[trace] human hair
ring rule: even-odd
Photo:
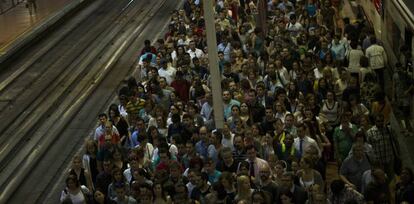
[[[73,181],[76,187],[80,187],[80,183],[76,176],[77,175],[69,174],[66,179],[65,184],[66,182],[66,186],[68,186],[69,181]]]
[[[279,200],[281,200],[281,198],[283,195],[288,197],[289,198],[290,198],[292,203],[295,203],[295,198],[293,194],[290,190],[291,189],[285,188],[283,188],[280,193],[279,196]]]

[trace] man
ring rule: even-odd
[[[267,106],[265,110],[265,116],[263,120],[260,125],[262,130],[267,133],[273,133],[275,128],[274,127],[275,118],[273,113],[273,109],[272,106]]]
[[[199,134],[200,140],[196,143],[195,147],[196,151],[200,156],[203,159],[207,159],[208,157],[208,134],[207,136],[208,131],[206,126],[202,126],[199,130]]]
[[[297,134],[297,129],[295,125],[294,126],[295,122],[295,119],[293,114],[291,113],[289,113],[285,115],[285,123],[284,127],[285,131],[286,132],[293,136],[294,138]]]
[[[255,123],[259,123],[262,121],[263,117],[264,114],[265,116],[265,108],[262,104],[257,101],[257,93],[255,89],[250,89],[248,92],[248,98],[249,98],[247,102],[250,106],[250,109],[252,117],[252,122]]]
[[[392,134],[392,131],[389,126],[385,125],[384,120],[384,115],[380,113],[375,116],[375,125],[367,131],[367,142],[372,145],[374,156],[373,158],[374,162],[379,164],[381,168],[383,168],[388,176],[392,178],[394,174],[394,152],[393,148],[397,146],[398,142],[397,142]],[[395,149],[398,150],[398,148]]]
[[[314,146],[318,151],[319,158],[321,156],[321,152],[315,140],[309,137],[308,135],[309,135],[308,131],[309,131],[308,125],[307,125],[304,123],[300,123],[297,128],[298,128],[298,137],[294,139],[294,143],[295,151],[297,151],[300,156],[301,157],[302,157],[306,149],[310,146]]]
[[[98,115],[99,122],[99,126],[95,129],[94,140],[97,141],[103,136],[105,136],[106,130],[106,125],[108,121],[108,118],[106,114],[104,113],[102,113]],[[114,134],[118,134],[119,136],[119,133],[115,126],[112,125],[112,130]]]
[[[363,175],[365,171],[370,169],[370,164],[368,158],[365,156],[364,151],[364,146],[361,144],[354,144],[352,150],[353,154],[345,159],[342,164],[340,168],[340,178],[347,184],[358,191],[361,192],[362,182],[362,175]]]
[[[287,189],[289,189],[295,199],[295,203],[298,204],[305,204],[308,198],[307,192],[301,187],[293,183],[296,175],[291,172],[285,172],[282,177],[281,180],[282,186],[283,186]],[[280,200],[278,203],[282,203]]]
[[[139,97],[138,95],[138,91],[131,91],[131,95],[129,97],[129,101],[126,106],[126,110],[128,114],[129,124],[134,124],[136,119],[140,116],[139,115],[140,110],[144,108],[145,104],[145,100]]]
[[[234,145],[233,156],[234,160],[238,163],[246,159],[247,157],[243,142],[243,137],[240,135],[235,135],[233,143]]]
[[[228,124],[224,122],[222,131],[223,139],[222,137],[221,144],[224,146],[222,147],[227,147],[231,149],[232,150],[234,150],[233,139],[234,141],[234,133],[232,133]]]
[[[193,41],[190,41],[189,45],[189,49],[187,50],[187,53],[191,54],[190,55],[191,59],[194,59],[195,57],[200,58],[204,55],[203,51],[201,49],[197,48],[196,49],[196,45],[195,41],[191,40]]]
[[[223,147],[225,148],[222,148],[220,153],[221,157],[219,164],[217,169],[222,172],[226,172],[235,173],[237,172],[238,165],[239,163],[234,160],[232,152],[232,149],[228,147]]]
[[[102,193],[104,193],[105,195],[109,195],[107,194],[108,190],[108,186],[111,184],[112,180],[112,171],[113,165],[112,161],[108,158],[105,158],[103,162],[103,171],[97,175],[95,187],[97,188],[95,189],[101,189]]]
[[[268,195],[267,197],[269,198],[268,203],[277,203],[277,197],[279,192],[279,188],[277,184],[271,179],[271,170],[267,167],[266,166],[260,170],[260,185],[262,190]]]
[[[195,179],[196,187],[194,187],[190,196],[192,200],[196,200],[201,202],[199,203],[203,203],[205,196],[211,192],[211,186],[208,182],[208,177],[207,173],[201,173],[197,171],[196,173],[195,171]]]
[[[264,169],[265,168],[269,168],[270,170],[270,167],[267,161],[264,160],[257,157],[257,152],[255,147],[253,146],[255,145],[250,145],[246,147],[247,157],[246,161],[249,162],[249,176],[257,183],[259,183],[260,179],[260,171]]]
[[[208,158],[205,163],[204,166],[204,171],[207,173],[208,177],[208,181],[212,184],[216,183],[218,182],[221,175],[221,172],[216,169],[216,164],[214,160],[210,158]]]
[[[274,146],[275,152],[277,155],[279,160],[283,160],[287,162],[288,166],[290,166],[293,160],[299,160],[301,155],[299,153],[295,148],[294,145],[294,139],[292,135],[290,134],[286,134],[285,137],[284,141],[275,145]]]
[[[201,109],[200,114],[203,118],[204,122],[205,122],[211,119],[213,117],[211,117],[212,115],[211,114],[213,110],[212,103],[212,94],[210,93],[206,93],[205,96],[205,101],[202,105]]]
[[[137,202],[132,196],[128,196],[126,192],[127,192],[127,190],[125,184],[121,182],[116,182],[114,186],[115,187],[116,197],[114,200],[116,203],[121,204],[136,204]]]
[[[165,59],[161,59],[159,71],[158,69],[158,75],[161,77],[165,77],[167,84],[171,84],[171,83],[175,77],[176,69],[168,65],[167,61]]]
[[[274,100],[273,98],[268,96],[267,93],[264,82],[258,82],[256,86],[257,98],[257,100],[263,107],[272,106]]]
[[[134,130],[130,138],[129,137],[129,142],[128,142],[130,150],[131,149],[137,147],[139,145],[138,138],[140,134],[142,134],[147,135],[145,134],[146,132],[145,123],[143,119],[142,118],[138,118],[136,121],[136,126],[135,124]]]
[[[231,93],[227,90],[225,90],[222,92],[223,100],[223,107],[225,119],[229,118],[231,115],[231,109],[233,105],[235,105],[240,106],[240,102],[236,100],[232,99]]]
[[[377,44],[377,40],[375,36],[371,36],[370,41],[371,45],[367,48],[365,54],[367,58],[368,56],[370,67],[370,68],[374,70],[379,80],[381,87],[384,87],[384,69],[387,63],[387,56],[385,50],[382,46]]]
[[[342,114],[341,118],[341,122],[340,126],[336,127],[333,134],[333,137],[335,149],[335,157],[339,165],[340,164],[341,164],[343,160],[347,157],[351,149],[354,138],[358,130],[356,126],[350,122],[350,119],[352,115],[351,111],[347,110]]]

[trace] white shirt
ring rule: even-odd
[[[371,69],[377,69],[384,68],[387,62],[387,56],[383,47],[379,45],[375,44],[372,45],[366,49],[366,57],[368,57]]]
[[[306,149],[310,146],[314,146],[318,151],[318,155],[321,156],[321,152],[315,140],[307,136],[306,135],[303,139],[302,146],[302,155],[303,155]],[[294,139],[294,144],[293,144],[295,149],[299,152],[300,150],[300,142],[301,138],[299,137],[298,137]]]
[[[200,59],[204,54],[204,53],[201,49],[195,48],[195,49],[194,51],[190,49],[188,49],[187,53],[190,54],[192,60],[195,56],[196,57]]]
[[[165,77],[166,79],[167,84],[169,84],[170,85],[172,81],[173,81],[175,77],[176,69],[172,67],[168,66],[166,69],[162,68],[158,70],[158,73],[160,77]]]
[[[223,146],[224,147],[230,147],[233,151],[234,149],[233,141],[234,135],[233,133],[230,133],[230,139],[228,139],[223,136],[221,143]]]

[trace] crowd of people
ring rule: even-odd
[[[173,12],[167,34],[152,44],[148,39],[138,58],[136,73],[118,93],[119,102],[110,106],[107,112],[98,116],[99,124],[93,137],[86,141],[84,156],[75,156],[61,196],[62,203],[202,203],[306,204],[381,203],[414,203],[413,170],[401,166],[397,134],[390,126],[391,105],[386,98],[384,90],[388,60],[386,53],[370,27],[366,25],[361,16],[354,22],[339,15],[340,4],[334,6],[330,0],[219,0],[214,1],[215,25],[221,78],[211,78],[209,69],[205,26],[201,0],[185,0],[183,9]],[[223,128],[215,128],[211,85],[212,80],[220,80],[225,123]],[[411,82],[403,68],[392,76],[400,94],[394,100],[406,107],[408,95],[412,92]],[[339,177],[327,179],[326,171],[328,163],[337,164]]]

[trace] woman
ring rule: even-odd
[[[112,181],[109,185],[108,188],[108,197],[112,200],[114,200],[117,196],[115,188],[115,185],[118,183],[125,183],[123,184],[127,186],[124,188],[129,190],[129,184],[123,174],[123,170],[117,167],[115,167],[112,171]]]
[[[231,108],[231,115],[228,119],[227,117],[227,122],[232,130],[235,126],[235,122],[239,120],[240,120],[240,111],[241,111],[239,106],[237,105],[233,105]]]
[[[336,101],[334,92],[332,90],[328,90],[326,96],[326,100],[323,101],[323,104],[320,112],[319,117],[325,117],[329,126],[328,131],[327,129],[328,133],[330,131],[339,124],[339,118],[341,111],[340,103],[337,101]]]
[[[320,173],[317,171],[313,169],[314,163],[317,161],[313,161],[313,158],[309,156],[306,155],[301,159],[300,164],[301,170],[299,170],[297,174],[298,174],[300,185],[307,190],[314,184],[318,184],[322,188],[320,189],[324,189],[324,182],[322,177]]]
[[[118,108],[116,104],[112,104],[109,109],[109,116],[110,120],[116,128],[118,131],[120,137],[120,141],[122,146],[125,145],[125,142],[129,136],[129,126],[127,121],[121,116]]]
[[[94,194],[94,203],[97,204],[115,204],[116,202],[110,199],[106,196],[105,195],[101,190],[96,190]]]
[[[91,177],[88,171],[83,168],[82,165],[82,161],[81,157],[76,155],[72,160],[72,168],[70,169],[68,173],[71,175],[75,175],[78,180],[80,184],[81,185],[88,186],[89,189],[93,189],[93,185]]]
[[[115,149],[113,153],[112,152],[112,157],[114,165],[114,167],[120,168],[122,171],[128,168],[127,163],[125,158],[123,149],[119,147],[115,147]]]
[[[171,204],[172,202],[170,197],[164,190],[161,183],[155,183],[153,187],[154,196],[153,201],[153,203],[160,204]]]
[[[275,117],[278,119],[282,120],[282,122],[284,122],[285,116],[289,113],[286,109],[285,105],[281,102],[277,101],[275,104]]]
[[[61,204],[62,203],[83,204],[87,203],[87,204],[91,203],[90,194],[91,196],[89,189],[86,187],[80,184],[78,180],[75,175],[69,175],[66,180],[66,188],[62,191],[60,199]]]
[[[96,178],[100,171],[99,172],[97,157],[97,150],[98,152],[97,144],[94,140],[90,139],[85,142],[85,150],[86,150],[82,160],[83,167],[86,171],[90,173],[90,176],[93,184],[96,183]]]
[[[240,108],[240,118],[246,125],[250,125],[252,124],[250,108],[248,104],[246,102],[242,102],[244,103],[241,103]]]
[[[352,112],[352,116],[351,121],[352,123],[357,125],[360,126],[360,121],[362,117],[362,116],[366,115],[367,117],[369,114],[369,110],[361,103],[360,102],[358,97],[354,95],[351,95],[350,98],[350,107]]]
[[[235,201],[244,200],[242,199],[250,201],[249,202],[250,204],[252,193],[253,193],[253,189],[251,188],[250,181],[249,177],[245,176],[246,175],[242,175],[237,177],[237,193],[235,197]]]
[[[413,171],[409,168],[408,167],[404,167],[401,172],[400,179],[401,177],[401,182],[397,183],[396,190],[396,196],[395,194],[396,203],[410,203],[408,204],[414,203],[414,182],[413,184],[414,178]]]
[[[261,138],[260,158],[261,158],[267,161],[270,155],[274,155],[275,153],[274,149],[273,148],[273,141],[272,137],[268,134],[267,134]]]
[[[277,161],[276,161],[274,166],[272,170],[273,174],[272,176],[272,180],[279,185],[283,184],[282,183],[281,177],[282,178],[284,173],[286,172],[287,168],[287,163],[283,160],[279,160]]]

